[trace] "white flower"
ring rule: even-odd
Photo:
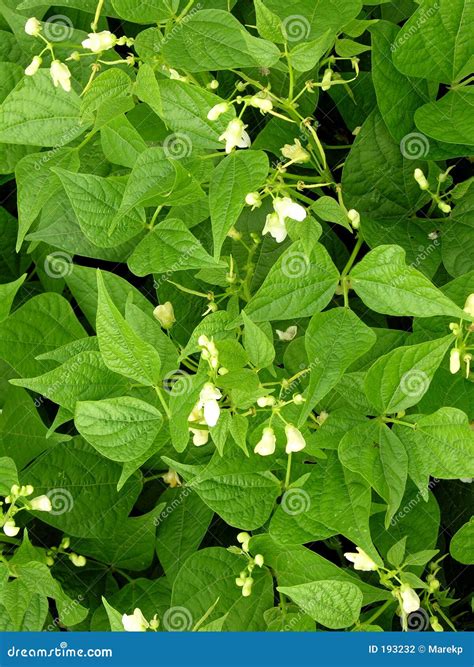
[[[246,130],[246,126],[241,119],[235,118],[229,122],[225,131],[219,138],[220,141],[225,141],[226,145],[226,153],[231,153],[234,148],[249,148],[251,144],[251,140]]]
[[[117,39],[114,34],[107,30],[96,33],[89,33],[88,38],[82,41],[82,45],[84,49],[88,49],[94,53],[99,53],[106,50],[110,49],[114,47],[117,41]]]
[[[474,293],[473,293],[468,296],[464,306],[464,312],[473,317],[474,317]]]
[[[36,17],[29,17],[25,24],[25,33],[31,36],[38,36],[42,30],[41,23]]]
[[[134,612],[130,615],[124,614],[122,616],[122,623],[125,631],[130,632],[142,632],[146,631],[149,626],[148,622],[139,608],[135,608]]]
[[[48,496],[44,495],[41,495],[37,497],[30,500],[30,506],[32,510],[47,512],[50,512],[52,509],[52,505],[50,500]]]
[[[29,76],[33,76],[36,74],[40,67],[42,63],[42,59],[40,56],[36,55],[37,56],[34,56],[31,62],[26,68],[24,71],[25,75]]]
[[[281,219],[276,212],[268,214],[266,218],[266,222],[262,232],[263,236],[268,233],[274,238],[277,243],[281,243],[286,239],[287,235],[287,231],[286,226],[284,220]]]
[[[240,532],[237,536],[237,540],[241,545],[242,543],[242,549],[247,552],[249,548],[249,542],[251,538],[250,534],[246,532]]]
[[[303,163],[307,162],[310,158],[310,154],[302,147],[301,142],[297,139],[295,139],[293,144],[285,144],[281,150],[282,155],[294,163]]]
[[[305,401],[304,397],[300,394],[297,394],[293,396],[293,403],[296,405],[302,405]]]
[[[20,529],[19,527],[15,525],[15,523],[13,519],[9,519],[4,523],[3,528],[3,532],[9,537],[14,537],[19,533]]]
[[[187,77],[182,77],[176,69],[170,68],[169,71],[170,79],[174,80],[178,80],[186,82],[188,81]]]
[[[307,216],[305,208],[299,204],[295,202],[289,197],[276,197],[273,201],[274,212],[268,215],[266,219],[266,223],[262,233],[264,235],[268,233],[279,243],[283,242],[287,236],[287,231],[285,221],[289,218],[300,222],[304,220]]]
[[[242,590],[242,596],[245,597],[249,597],[251,594],[253,582],[253,578],[251,577],[247,577],[243,585]]]
[[[213,121],[217,120],[220,116],[228,111],[230,107],[227,102],[223,102],[215,105],[210,109],[207,115],[207,119]]]
[[[193,444],[198,447],[207,444],[209,437],[209,430],[189,428],[189,429],[193,436]]]
[[[417,611],[420,607],[420,601],[419,597],[415,591],[407,584],[402,584],[400,591],[401,598],[403,611],[407,614]]]
[[[283,331],[276,329],[276,333],[280,341],[287,342],[288,342],[294,339],[297,333],[298,329],[296,325],[293,325],[289,327],[284,331]]]
[[[173,306],[171,302],[168,301],[163,304],[158,305],[153,312],[154,317],[158,320],[163,329],[170,329],[176,321]]]
[[[261,554],[256,554],[254,559],[255,565],[259,567],[263,567],[264,561],[264,556]]]
[[[450,353],[450,371],[452,374],[456,374],[460,370],[461,366],[461,360],[460,353],[459,349],[455,348],[453,348]]]
[[[307,216],[306,209],[302,206],[294,201],[289,197],[276,197],[273,202],[273,206],[276,213],[283,219],[288,218],[301,222],[305,220]]]
[[[276,437],[272,428],[270,427],[264,428],[262,436],[260,440],[256,445],[253,452],[262,456],[267,456],[272,455],[275,451],[276,441]]]
[[[353,229],[359,229],[360,225],[360,215],[358,211],[354,209],[350,209],[347,213],[350,222]]]
[[[270,98],[262,94],[258,94],[253,96],[249,99],[249,105],[259,109],[263,114],[267,113],[273,109],[273,104]]]
[[[162,477],[163,481],[171,487],[169,488],[175,488],[181,485],[181,482],[179,477],[176,471],[172,469],[169,469],[167,473],[163,474]]]
[[[360,547],[356,547],[356,552],[350,552],[344,553],[344,557],[348,560],[354,564],[354,569],[362,571],[373,571],[377,569],[377,565]]]
[[[203,408],[203,415],[204,421],[209,427],[213,427],[217,424],[220,414],[220,407],[218,401],[222,396],[221,391],[211,383],[207,382],[203,387],[200,393],[198,405]]]
[[[216,90],[219,86],[219,81],[215,79],[214,79],[208,84],[208,88],[212,90]]]
[[[68,67],[63,63],[58,60],[53,60],[50,67],[50,73],[55,87],[61,86],[66,92],[71,92],[71,73]]]
[[[253,209],[258,208],[262,205],[262,200],[260,194],[257,192],[251,192],[246,195],[245,199],[245,203]]]
[[[428,190],[429,188],[429,184],[423,172],[420,168],[416,168],[414,171],[414,178],[418,184],[421,190]]]
[[[302,450],[306,447],[306,442],[301,432],[294,425],[290,424],[286,424],[285,428],[285,432],[287,439],[286,448],[285,450],[287,454],[298,452]]]
[[[72,562],[74,566],[78,567],[82,567],[86,565],[86,559],[84,556],[76,554],[77,553],[70,553],[69,556],[70,561]]]
[[[460,478],[459,481],[461,481],[463,483],[472,483],[473,479],[474,478]]]

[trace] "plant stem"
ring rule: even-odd
[[[92,31],[96,32],[101,13],[105,0],[99,0],[96,9],[93,22],[91,25]]]
[[[285,482],[284,486],[285,490],[288,489],[290,483],[291,473],[292,455],[291,451],[288,455],[287,466],[286,473]]]
[[[348,261],[341,274],[341,279],[348,275],[357,257],[359,251],[363,243],[362,237],[358,237],[356,244]]]
[[[171,413],[169,407],[166,402],[163,395],[161,388],[157,386],[155,386],[155,390],[157,394],[163,408],[169,420],[171,417]]]

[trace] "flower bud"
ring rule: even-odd
[[[65,550],[69,548],[70,546],[70,538],[66,536],[67,537],[63,537],[59,546],[59,548]]]
[[[360,228],[360,215],[358,211],[354,209],[350,209],[347,214],[348,217],[350,221],[352,227],[356,230]]]
[[[416,168],[414,171],[414,177],[419,186],[421,190],[428,190],[429,188],[429,184],[423,172],[420,168]]]
[[[430,624],[433,631],[438,632],[443,632],[444,630],[443,626],[440,624],[436,616],[432,616],[431,618],[430,616]]]
[[[450,353],[450,371],[452,374],[456,374],[460,370],[461,366],[461,360],[460,353],[459,349],[455,348],[453,348]]]
[[[168,301],[163,304],[158,305],[153,312],[154,317],[158,320],[162,328],[166,329],[170,329],[176,321],[173,306],[171,302]]]
[[[274,396],[262,396],[264,397],[259,397],[257,400],[257,405],[262,408],[268,407],[272,407],[276,402],[276,400]]]
[[[330,89],[333,72],[331,68],[327,68],[324,73],[321,87],[322,91],[326,91]]]
[[[452,209],[450,205],[443,201],[441,201],[438,203],[438,207],[442,212],[447,214],[450,213]]]
[[[32,494],[34,491],[34,487],[31,485],[27,485],[24,487],[24,491],[23,495],[26,496],[28,496]]]
[[[73,565],[77,567],[82,567],[86,565],[86,559],[84,556],[76,554],[77,553],[69,553],[69,558]]]
[[[219,81],[218,81],[215,79],[214,79],[208,84],[208,88],[212,90],[216,90],[219,86]]]
[[[215,105],[210,109],[207,115],[207,119],[213,121],[217,120],[221,115],[225,113],[230,109],[230,105],[226,102],[222,102]]]
[[[18,497],[20,494],[20,487],[18,484],[14,484],[10,489],[10,492],[11,496],[16,497]]]
[[[302,405],[305,401],[304,397],[300,394],[297,394],[293,396],[293,403],[296,405]]]
[[[175,470],[169,469],[167,473],[163,474],[162,478],[165,483],[169,485],[170,488],[175,488],[181,485],[181,482],[179,477],[176,471]]]
[[[249,101],[250,106],[257,108],[264,114],[270,112],[273,108],[273,104],[270,98],[262,94],[258,94],[251,97]]]
[[[40,56],[36,55],[35,55],[32,60],[30,64],[28,65],[24,71],[25,75],[28,76],[34,76],[38,71],[41,66],[42,62],[42,58]]]
[[[31,36],[38,36],[42,29],[41,22],[35,17],[29,17],[25,24],[25,33]]]
[[[245,203],[253,209],[258,208],[262,205],[262,200],[260,194],[257,192],[251,192],[246,195],[245,199]]]
[[[253,584],[253,580],[251,577],[247,577],[244,584],[242,588],[242,596],[245,597],[249,597],[251,594]]]
[[[156,613],[153,618],[150,620],[149,625],[150,630],[156,631],[158,629],[159,625],[159,618],[158,620]]]

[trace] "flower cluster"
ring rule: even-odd
[[[123,614],[121,619],[123,627],[126,632],[144,632],[148,630],[155,631],[159,628],[159,620],[156,613],[150,621],[146,620],[140,608],[136,607],[131,615]]]
[[[2,518],[2,524],[3,532],[9,537],[14,537],[20,532],[20,527],[16,525],[14,517],[19,512],[23,510],[27,510],[45,512],[50,512],[52,509],[51,501],[47,495],[43,495],[37,496],[31,499],[26,499],[34,493],[34,487],[31,485],[23,485],[13,484],[10,490],[10,494],[4,498],[4,504],[10,506]]]
[[[247,564],[244,570],[241,571],[239,575],[235,580],[236,585],[242,589],[242,596],[247,597],[251,596],[254,580],[251,574],[256,567],[262,568],[264,564],[264,558],[262,554],[256,554],[253,559],[249,554],[249,544],[251,537],[247,532],[242,532],[237,535],[237,540],[241,545],[241,550],[236,551],[247,557]]]

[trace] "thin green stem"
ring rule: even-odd
[[[92,21],[91,27],[93,32],[96,32],[98,25],[98,24],[105,0],[99,0],[96,9],[93,22]]]
[[[341,274],[341,279],[348,275],[356,259],[360,249],[363,243],[363,239],[360,237],[358,237],[356,244],[348,261]]]
[[[292,454],[291,451],[288,455],[287,466],[285,480],[284,488],[287,489],[289,488],[291,475]]]
[[[159,387],[155,386],[155,390],[162,406],[169,420],[171,417],[171,413],[169,407],[166,402],[164,398],[162,390]]]

